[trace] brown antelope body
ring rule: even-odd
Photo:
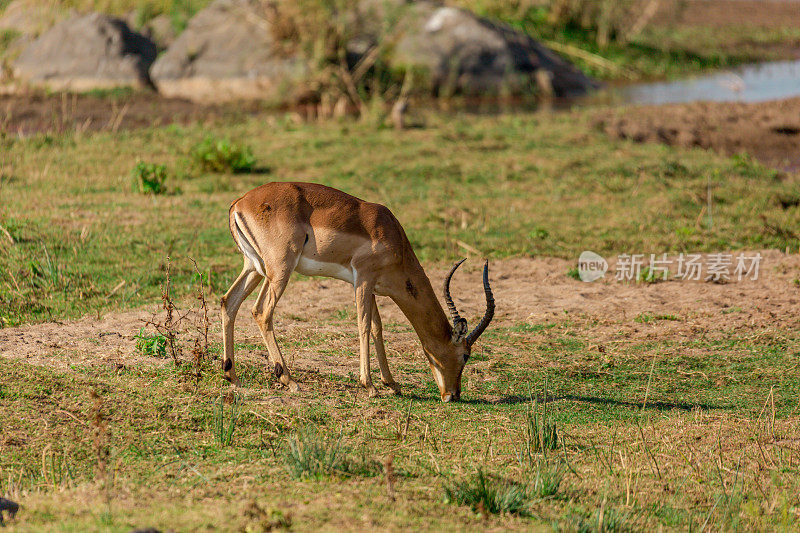
[[[374,294],[389,296],[408,318],[419,338],[444,402],[459,399],[461,375],[473,344],[493,318],[494,302],[488,280],[488,264],[484,266],[484,287],[487,303],[486,314],[474,330],[467,335],[466,320],[460,317],[449,295],[449,282],[460,262],[453,266],[445,281],[444,295],[454,323],[449,322],[400,224],[388,208],[378,204],[366,202],[336,189],[317,184],[275,182],[253,189],[232,204],[229,214],[230,231],[244,257],[243,270],[222,300],[223,341],[225,352],[223,362],[224,377],[239,386],[234,366],[234,321],[243,300],[264,280],[252,311],[268,350],[270,360],[280,381],[292,390],[298,389],[287,368],[276,340],[273,327],[273,313],[293,270],[308,276],[326,276],[346,281],[354,286],[360,344],[360,382],[372,396],[377,393],[370,376],[369,339],[372,334],[382,382],[399,395],[400,388],[393,378],[387,364],[382,334],[382,327]]]

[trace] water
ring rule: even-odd
[[[650,104],[685,103],[699,101],[738,102],[757,102],[782,99],[800,96],[800,60],[772,62],[744,66],[730,71],[680,81],[639,84],[612,90],[616,97],[625,103]]]
[[[466,97],[450,100],[434,100],[426,104],[445,112],[465,112],[470,114],[493,115],[529,111],[556,111],[602,104],[651,104],[688,103],[700,101],[729,102],[758,102],[800,97],[800,59],[745,65],[735,69],[697,77],[673,81],[611,86],[582,97],[545,99],[525,98],[484,98]]]

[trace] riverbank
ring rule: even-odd
[[[800,170],[800,97],[785,100],[754,103],[739,103],[701,102],[655,106],[630,106],[603,111],[596,114],[595,125],[613,139],[629,139],[638,143],[653,142],[682,147],[699,147],[713,150],[724,155],[749,154],[765,164],[787,172]]]

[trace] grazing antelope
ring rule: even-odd
[[[371,397],[377,394],[370,375],[369,340],[372,334],[382,382],[397,394],[401,392],[388,367],[382,334],[382,326],[375,300],[375,294],[388,296],[398,305],[417,333],[444,402],[459,400],[461,376],[473,344],[491,322],[494,312],[494,301],[488,278],[488,262],[484,265],[483,280],[487,309],[480,323],[467,335],[467,321],[460,316],[449,293],[450,281],[456,269],[464,260],[455,264],[444,280],[444,297],[453,321],[449,323],[428,279],[413,250],[400,223],[385,206],[364,201],[338,190],[318,184],[274,182],[253,189],[232,204],[229,213],[230,232],[244,257],[243,270],[221,301],[225,353],[223,363],[224,377],[235,385],[239,385],[234,366],[234,322],[241,303],[264,279],[252,312],[260,329],[277,377],[292,390],[299,390],[288,371],[273,330],[273,312],[293,271],[310,276],[326,276],[346,281],[354,286],[360,344],[360,381]]]

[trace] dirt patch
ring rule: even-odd
[[[722,284],[698,281],[669,281],[652,284],[618,282],[614,277],[614,261],[606,278],[589,284],[566,277],[566,272],[575,262],[550,258],[522,258],[491,262],[491,277],[498,305],[493,327],[512,327],[573,321],[598,345],[611,347],[623,343],[668,337],[677,341],[700,335],[723,338],[733,331],[760,334],[797,327],[800,314],[800,290],[795,281],[800,275],[800,255],[763,250],[758,279]],[[300,378],[310,382],[330,374],[357,376],[357,334],[351,285],[327,278],[291,282],[276,311],[276,329],[291,368],[301,371]],[[63,369],[73,365],[104,366],[151,364],[167,364],[166,360],[140,356],[135,349],[135,335],[153,315],[149,309],[101,317],[87,317],[73,322],[55,322],[0,330],[0,356]],[[396,306],[384,297],[378,301],[386,331],[387,350],[391,359],[417,365],[423,362],[417,338]],[[451,292],[462,314],[474,325],[483,310],[479,263],[474,261],[454,278]],[[245,302],[236,325],[237,360],[247,365],[264,364],[265,349]],[[216,341],[221,336],[216,312],[212,312],[212,339]],[[437,286],[446,271],[432,268],[429,273]],[[417,378],[396,371],[405,380]],[[642,315],[655,318],[641,321]]]
[[[795,1],[780,0],[776,1],[762,0],[697,0],[691,1],[679,0],[661,1],[657,14],[653,19],[653,24],[687,26],[709,26],[717,28],[745,26],[769,28],[780,28],[800,25],[800,9]]]
[[[629,107],[604,112],[596,117],[596,125],[614,139],[628,139],[638,142],[657,142],[676,146],[709,148],[725,155],[747,152],[766,164],[787,171],[800,170],[800,97],[785,100],[757,103],[700,103]]]
[[[255,102],[219,105],[200,105],[183,99],[165,98],[151,92],[135,92],[121,95],[61,94],[35,94],[0,95],[0,134],[25,136],[38,133],[48,133],[55,134],[71,132],[117,131],[136,128],[160,126],[174,123],[181,124],[212,122],[221,119],[254,114],[263,111],[263,105]]]

